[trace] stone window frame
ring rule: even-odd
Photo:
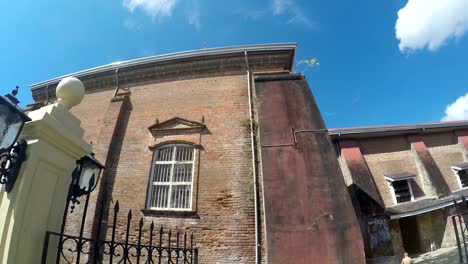
[[[154,215],[154,216],[172,214],[189,214],[197,212],[198,186],[199,165],[200,163],[199,159],[202,146],[193,142],[182,140],[168,140],[148,147],[152,152],[151,164],[146,195],[145,208],[141,210],[144,214],[149,216]],[[154,173],[156,149],[169,145],[188,145],[192,147],[194,151],[193,156],[192,179],[191,197],[190,208],[185,209],[169,208],[160,208],[150,207],[150,198],[151,186],[153,183],[152,179]]]
[[[198,186],[198,182],[200,166],[200,151],[204,149],[200,144],[202,135],[209,132],[204,122],[204,117],[202,117],[202,123],[195,121],[175,116],[160,123],[157,118],[155,123],[148,128],[151,135],[148,147],[152,154],[151,163],[149,167],[148,187],[145,204],[145,208],[140,210],[146,216],[177,216],[181,215],[197,217]],[[155,162],[154,162],[156,150],[157,148],[170,144],[181,144],[190,145],[194,148],[192,178],[191,206],[190,209],[166,208],[162,208],[150,207],[150,188],[153,183],[152,179],[154,172]]]
[[[459,172],[462,171],[463,171],[468,174],[468,167],[466,166],[452,165],[451,168],[455,175],[457,180],[458,186],[459,184],[460,189],[468,189],[468,184],[465,186],[464,187],[460,178]]]
[[[409,176],[407,177],[398,179],[394,179],[389,177],[385,177],[387,181],[392,199],[394,205],[403,203],[405,202],[402,202],[398,203],[393,185],[394,182],[403,181],[405,181],[407,185],[411,195],[411,197],[410,201],[405,201],[407,202],[411,202],[415,201],[415,199],[413,191],[411,185],[410,180],[412,180],[416,177],[414,176]]]

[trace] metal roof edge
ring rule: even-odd
[[[410,175],[412,176],[407,176],[395,179],[387,176],[384,176],[387,181],[392,182],[404,180],[413,179],[417,176],[413,175]]]
[[[434,205],[419,209],[407,212],[402,213],[398,213],[390,215],[390,219],[392,220],[407,217],[421,214],[425,213],[444,208],[453,205],[455,200],[458,204],[459,203],[464,200],[461,196],[453,193],[454,194],[451,194],[456,196],[454,198],[449,200],[443,201],[439,204]]]
[[[385,126],[363,127],[347,128],[329,129],[329,136],[353,135],[364,134],[377,133],[388,132],[409,131],[414,130],[437,129],[447,128],[464,127],[468,127],[468,119],[463,121],[449,122],[427,123],[415,124],[405,125]]]
[[[293,53],[291,65],[291,70],[294,66],[294,56],[297,44],[293,42],[288,43],[282,43],[260,44],[237,46],[231,46],[216,48],[210,48],[171,53],[147,57],[112,63],[64,75],[41,82],[30,85],[30,90],[33,91],[41,88],[45,86],[57,83],[62,79],[69,76],[80,77],[124,68],[136,66],[158,62],[199,57],[204,56],[211,56],[227,54],[250,52],[261,51],[293,50]]]
[[[454,169],[459,171],[460,170],[464,170],[468,169],[468,164],[467,162],[463,162],[466,164],[456,164],[451,166],[451,169]]]
[[[453,201],[451,200],[447,201],[445,201],[440,204],[431,206],[408,212],[390,215],[390,219],[392,220],[421,214],[429,212],[447,207],[453,205]],[[462,198],[456,199],[458,203],[459,202],[463,199],[460,199]]]

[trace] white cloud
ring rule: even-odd
[[[171,16],[175,5],[178,0],[123,0],[123,6],[127,8],[132,12],[138,8],[142,9],[145,13],[149,15],[153,18],[160,18],[166,16]]]
[[[189,12],[188,19],[189,24],[193,25],[198,31],[201,27],[200,16],[200,11],[198,1],[195,1],[192,10]]]
[[[396,34],[396,38],[400,41],[399,46],[400,51],[405,51],[423,49],[427,47],[430,51],[435,51],[449,39],[462,37],[468,29],[468,0],[408,0],[407,5],[398,11],[398,18],[395,26]]]
[[[291,18],[286,22],[289,24],[301,24],[305,25],[309,27],[314,27],[313,23],[310,21],[308,17],[304,15],[300,9],[296,6],[295,6],[290,10],[292,10],[292,14]]]
[[[123,22],[124,29],[125,28],[131,30],[139,30],[141,27],[141,25],[136,21],[132,19],[125,19]]]
[[[272,6],[274,14],[277,15],[283,14],[285,11],[293,5],[293,1],[291,0],[273,0]]]
[[[301,24],[305,25],[309,27],[314,27],[314,25],[310,20],[302,11],[300,7],[291,0],[273,0],[272,5],[273,14],[278,16],[281,15],[288,15],[290,16],[288,20],[287,21],[288,24]]]
[[[239,15],[243,17],[245,19],[256,21],[263,18],[268,14],[269,14],[268,10],[263,9],[243,8],[238,8],[240,9],[235,9],[232,13],[235,15]]]
[[[443,121],[466,120],[468,120],[468,93],[463,96],[459,97],[456,101],[446,107],[445,114],[445,116],[440,120]]]

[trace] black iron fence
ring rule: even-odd
[[[462,202],[458,202],[454,199],[454,205],[457,211],[457,213],[451,216],[452,226],[453,224],[457,244],[458,250],[459,260],[461,264],[465,264],[468,263],[468,244],[467,246],[468,238],[468,231],[467,227],[468,221],[468,215],[467,202],[464,196],[462,196]]]
[[[132,225],[132,210],[129,211],[126,219],[124,236],[121,231],[116,237],[119,209],[120,211],[118,200],[114,205],[112,217],[113,221],[110,231],[107,224],[102,225],[104,216],[103,209],[106,203],[105,198],[101,199],[97,229],[93,233],[91,238],[84,237],[84,232],[90,196],[89,192],[82,196],[85,200],[81,218],[81,222],[78,235],[65,234],[68,214],[74,212],[75,204],[80,204],[80,195],[76,195],[76,187],[73,181],[69,189],[60,232],[47,231],[45,236],[41,263],[63,263],[72,264],[91,263],[96,264],[100,263],[147,264],[161,263],[170,264],[198,264],[198,251],[194,246],[193,234],[183,233],[169,229],[165,231],[162,226],[155,228],[153,221],[144,233],[144,219],[140,218],[137,230]],[[132,234],[130,229],[139,232]]]
[[[134,235],[130,234],[132,223],[132,210],[127,215],[125,238],[122,242],[116,239],[116,233],[119,209],[119,202],[117,201],[114,207],[113,222],[110,237],[110,239],[90,238],[82,237],[83,229],[81,229],[79,237],[62,233],[53,232],[47,231],[45,238],[43,252],[42,263],[51,263],[47,260],[49,247],[52,243],[56,245],[57,251],[55,263],[66,263],[70,264],[74,263],[78,264],[83,263],[120,263],[129,264],[133,263],[140,264],[158,263],[177,264],[198,264],[198,250],[194,247],[193,238],[193,234],[182,233],[178,231],[174,232],[170,229],[165,232],[162,226],[155,229],[155,225],[152,221],[147,232],[148,236],[144,236],[144,221],[142,217],[138,224],[138,233]],[[147,242],[142,242],[143,236]]]

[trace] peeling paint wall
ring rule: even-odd
[[[263,175],[268,263],[278,264],[289,263],[303,264],[318,263],[333,263],[360,264],[365,262],[363,245],[357,219],[332,145],[317,105],[307,84],[302,75],[284,74],[285,75],[262,76],[264,79],[255,78],[255,84],[258,108],[258,124],[262,148],[261,154]],[[297,143],[295,148],[292,129],[313,131],[296,135]]]

